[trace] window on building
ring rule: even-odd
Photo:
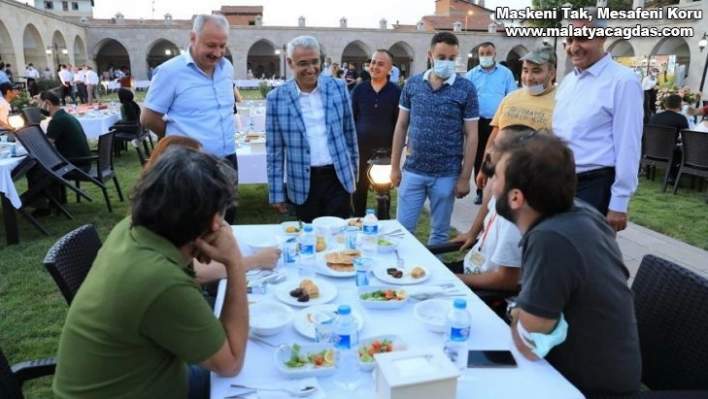
[[[78,2],[73,2],[71,3],[72,5],[72,10],[77,11],[79,10],[79,6]]]
[[[55,7],[53,7],[53,2],[51,1],[46,1],[45,0],[44,5],[45,10],[51,10]]]
[[[249,21],[248,24],[250,26],[255,26],[255,21]]]
[[[62,1],[62,7],[63,11],[69,11],[68,1]]]

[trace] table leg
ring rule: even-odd
[[[7,243],[8,245],[19,244],[19,238],[17,222],[16,216],[15,209],[8,198],[3,194],[5,193],[0,192],[0,197],[2,204],[3,214],[5,226],[5,231]]]

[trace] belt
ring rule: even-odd
[[[615,171],[615,167],[606,167],[584,172],[580,173],[576,175],[578,181],[584,181],[614,175]]]
[[[329,164],[329,165],[316,166],[312,166],[310,167],[311,171],[311,173],[320,173],[334,171],[335,169],[334,165],[333,164]]]

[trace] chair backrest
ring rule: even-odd
[[[21,385],[17,378],[13,372],[8,360],[0,347],[0,398],[7,399],[23,399],[24,397],[21,389]]]
[[[98,175],[100,179],[101,175],[101,171],[113,170],[113,155],[114,157],[113,149],[114,141],[113,143],[114,136],[114,132],[109,132],[103,134],[99,136],[98,143]]]
[[[15,131],[15,135],[27,152],[48,169],[53,170],[68,163],[48,140],[45,135],[40,126],[36,125],[29,125]]]
[[[682,164],[702,168],[708,169],[708,133],[686,130],[681,130],[682,144],[682,149],[683,153]]]
[[[25,120],[26,124],[40,124],[43,118],[40,111],[40,107],[26,107],[22,109],[22,114]]]
[[[49,272],[59,287],[68,304],[70,304],[84,280],[92,265],[102,244],[97,232],[93,226],[89,224],[81,227],[67,234],[54,244],[47,254],[44,260],[45,267]]]
[[[708,308],[708,280],[685,268],[667,260],[651,255],[646,255],[641,263],[632,287],[635,297],[635,306],[641,350],[643,371],[642,382],[653,390],[708,390],[708,378],[706,374],[708,367],[708,342],[705,338],[708,330],[708,318],[704,317]]]
[[[672,157],[678,135],[678,131],[674,128],[665,126],[651,125],[646,124],[643,128],[642,145],[642,152],[644,157],[649,157],[653,159],[657,159],[669,161]]]

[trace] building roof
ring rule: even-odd
[[[88,24],[95,27],[102,26],[133,26],[137,25],[150,26],[167,26],[167,25],[164,19],[144,19],[141,24],[140,19],[124,19],[122,23],[118,23],[113,19],[104,19],[88,18]],[[170,20],[169,27],[192,27],[194,21],[190,20],[175,20]]]
[[[221,14],[250,14],[263,15],[263,6],[222,6],[220,10]]]
[[[455,21],[462,23],[462,29],[465,30],[465,16],[436,16],[432,15],[430,16],[425,16],[421,19],[432,26],[436,30],[453,30]],[[486,15],[476,16],[478,15],[473,15],[467,18],[467,24],[466,31],[487,31],[490,24],[495,23]],[[504,25],[497,24],[500,29]]]

